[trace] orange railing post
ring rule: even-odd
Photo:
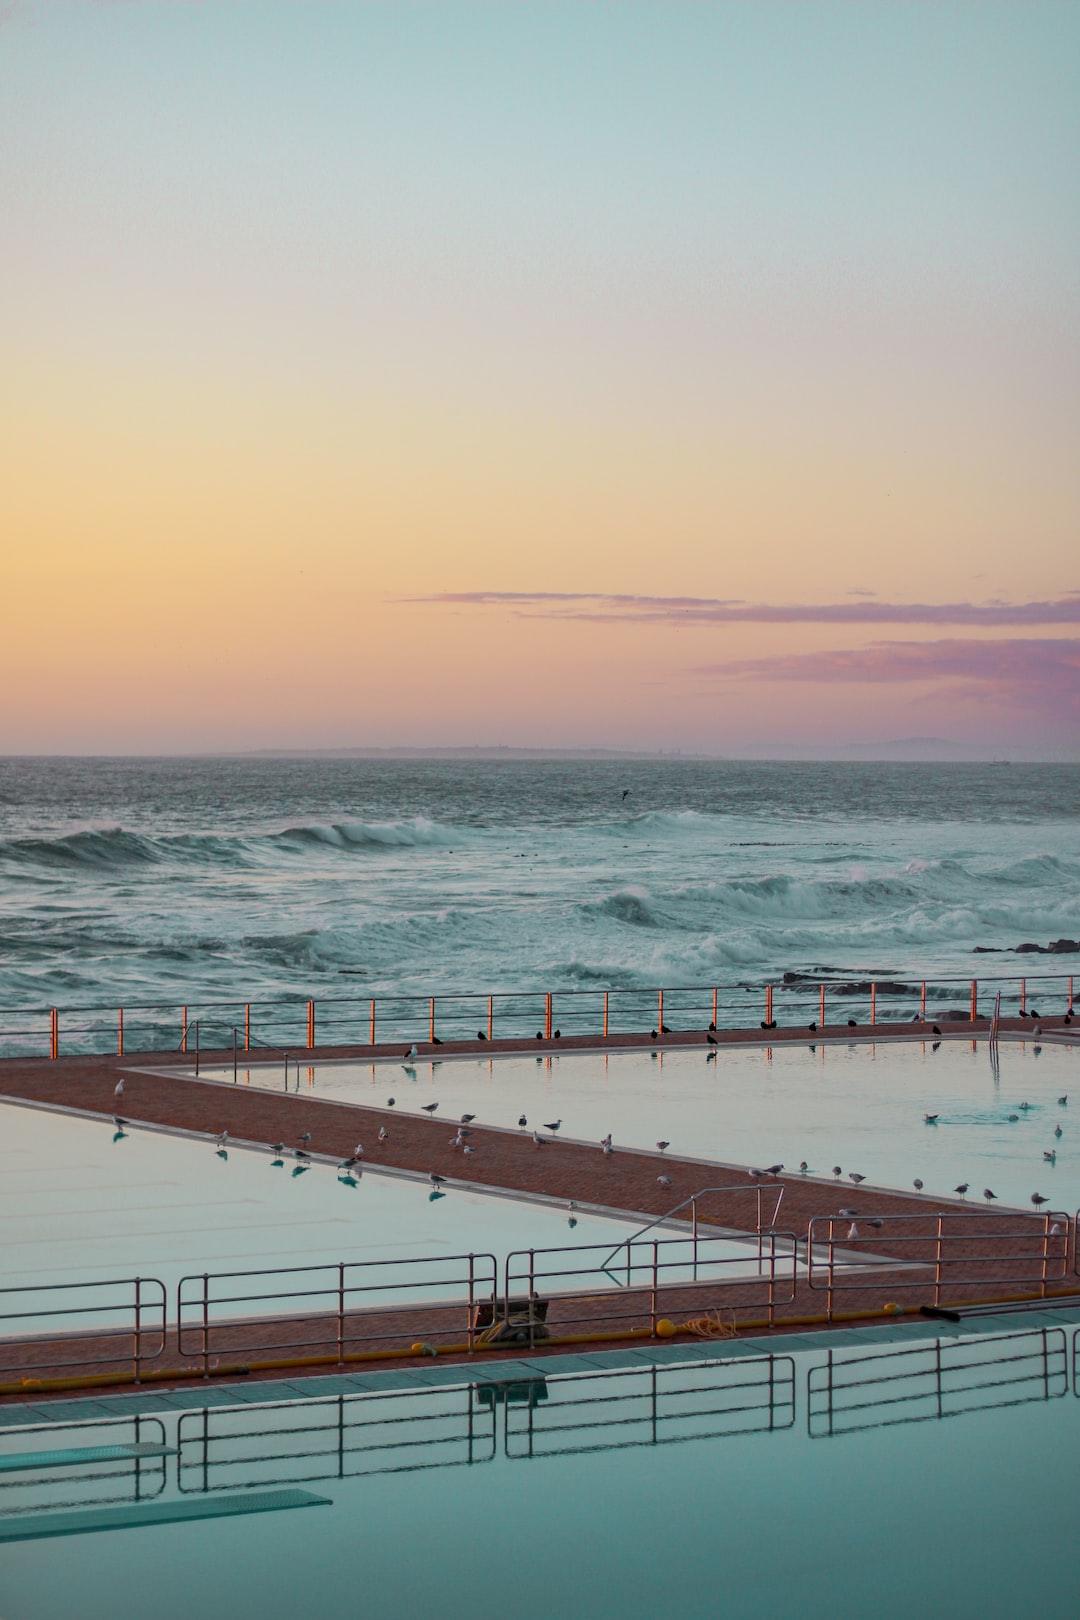
[[[489,1042],[493,1037],[493,996],[489,995],[487,999],[487,1035]]]
[[[124,1054],[124,1015],[122,1006],[118,1011],[118,1037],[117,1054],[122,1057]]]
[[[823,1029],[825,1025],[826,991],[824,984],[820,985],[819,1004],[819,1024]]]
[[[50,1053],[53,1060],[57,1059],[59,1054],[58,1019],[58,1009],[52,1008],[50,1018]]]
[[[713,987],[712,996],[712,1023],[714,1030],[717,1024],[718,1002],[718,991],[716,987]]]
[[[180,1048],[181,1052],[186,1053],[188,1049],[187,1043],[188,1037],[188,1010],[185,1005],[182,1009],[182,1027]]]
[[[663,1034],[664,1016],[664,993],[661,988],[658,992],[658,1016],[657,1031],[658,1035]]]
[[[545,1034],[546,1038],[550,1039],[552,1035],[553,1011],[553,998],[550,992],[545,996]]]
[[[609,1029],[609,992],[605,991],[603,995],[603,1035],[605,1039],[608,1037]]]
[[[370,1045],[375,1046],[376,1028],[376,1003],[375,998],[371,998],[370,1007]]]
[[[244,1009],[244,1047],[245,1051],[250,1051],[250,1004],[246,1003]]]
[[[767,1025],[771,1024],[773,1017],[773,986],[770,984],[766,986],[766,1002],[765,1021]]]
[[[970,984],[970,1017],[972,1022],[976,1022],[978,1015],[977,1005],[978,997],[978,991],[977,980],[973,978]]]
[[[309,1050],[314,1048],[315,1044],[315,1003],[313,999],[309,999],[307,1006],[307,1045]]]
[[[1021,978],[1020,983],[1020,1011],[1022,1015],[1026,1013],[1026,978]]]
[[[927,998],[926,981],[921,981],[920,1006],[920,1020],[925,1023],[926,1019],[926,1002]]]
[[[870,990],[870,1013],[869,1022],[872,1027],[876,1024],[876,983],[871,983]]]

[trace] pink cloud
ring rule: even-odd
[[[801,653],[714,663],[696,672],[719,678],[776,682],[850,683],[856,684],[949,682],[954,687],[1003,702],[1038,708],[1061,717],[1080,712],[1080,638],[1039,639],[955,639],[926,642],[878,642],[862,648]]]
[[[972,625],[981,627],[1036,626],[1080,623],[1080,593],[1072,592],[1058,599],[1017,603],[1000,602],[935,604],[887,602],[868,598],[833,604],[775,604],[692,596],[669,597],[608,593],[589,593],[472,591],[445,593],[411,600],[446,606],[503,607],[525,616],[548,616],[607,624],[657,622],[676,624],[777,623]]]

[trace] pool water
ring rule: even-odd
[[[996,1067],[985,1042],[950,1037],[939,1043],[915,1041],[723,1048],[710,1062],[706,1049],[548,1055],[541,1058],[457,1059],[409,1065],[330,1063],[301,1067],[298,1085],[307,1095],[382,1107],[393,1094],[398,1113],[437,1099],[447,1118],[474,1111],[479,1122],[513,1129],[523,1112],[530,1127],[561,1119],[563,1136],[597,1141],[611,1131],[617,1145],[652,1148],[659,1139],[671,1142],[670,1153],[750,1165],[783,1162],[791,1172],[805,1159],[810,1173],[831,1177],[833,1165],[865,1175],[871,1183],[905,1189],[921,1178],[928,1193],[944,1196],[966,1181],[977,1199],[988,1186],[1002,1203],[1025,1205],[1037,1190],[1058,1210],[1080,1208],[1080,1044],[1035,1046],[1030,1041],[1001,1041]],[[281,1088],[282,1069],[254,1066],[240,1071],[242,1084]],[[927,1113],[938,1114],[936,1125],[923,1122]],[[231,1084],[232,1068],[217,1075]]]
[[[471,1371],[453,1366],[309,1382],[68,1402],[48,1410],[0,1408],[0,1582],[5,1620],[48,1620],[77,1611],[82,1620],[257,1615],[262,1620],[374,1608],[395,1615],[441,1614],[451,1620],[494,1609],[531,1620],[552,1615],[627,1620],[678,1612],[741,1617],[788,1611],[809,1620],[850,1614],[1002,1617],[1067,1614],[1073,1608],[1080,1556],[1071,1527],[1080,1413],[1076,1377],[1078,1313],[1058,1310],[948,1328],[924,1324],[735,1345],[724,1355],[689,1349],[555,1358]],[[166,1453],[162,1457],[4,1472],[5,1458],[133,1441]],[[116,1528],[52,1542],[59,1515],[113,1512]],[[190,1521],[136,1526],[136,1498],[163,1511],[219,1515]],[[309,1505],[275,1494],[306,1491]]]

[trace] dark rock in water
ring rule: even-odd
[[[1045,946],[1032,942],[1023,942],[1013,949],[1016,954],[1080,954],[1080,941],[1067,938],[1060,938]]]
[[[938,1015],[939,1021],[970,1021],[970,1009],[958,1008],[951,1008]]]
[[[978,946],[973,948],[973,954],[1001,954],[1002,948]]]

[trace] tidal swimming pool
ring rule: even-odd
[[[791,1173],[805,1160],[811,1173],[831,1178],[833,1166],[865,1175],[871,1183],[908,1190],[918,1177],[929,1193],[947,1197],[965,1181],[977,1199],[988,1186],[1001,1202],[1025,1206],[1036,1191],[1061,1210],[1080,1207],[1080,1044],[1036,1046],[1029,1041],[1001,1041],[995,1065],[986,1042],[949,1038],[941,1042],[893,1040],[870,1043],[725,1047],[711,1060],[705,1048],[433,1061],[302,1065],[289,1084],[307,1095],[383,1108],[393,1095],[395,1111],[415,1112],[435,1100],[448,1119],[473,1111],[478,1123],[514,1129],[522,1113],[531,1128],[561,1119],[561,1135],[595,1141],[612,1131],[617,1146],[652,1148],[658,1140],[670,1141],[669,1154],[751,1165],[783,1162]],[[282,1068],[254,1065],[239,1072],[241,1083],[282,1090]],[[215,1074],[231,1083],[232,1069]]]
[[[5,1620],[50,1620],[76,1611],[84,1620],[253,1614],[263,1619],[375,1607],[392,1614],[466,1616],[494,1607],[522,1616],[645,1617],[679,1612],[749,1616],[788,1611],[815,1620],[850,1614],[1009,1617],[1070,1612],[1080,1563],[1072,1522],[1080,1412],[1076,1373],[1078,1311],[1055,1310],[931,1328],[927,1323],[735,1345],[721,1356],[683,1347],[536,1360],[470,1369],[452,1365],[282,1384],[179,1391],[0,1409],[0,1582]]]

